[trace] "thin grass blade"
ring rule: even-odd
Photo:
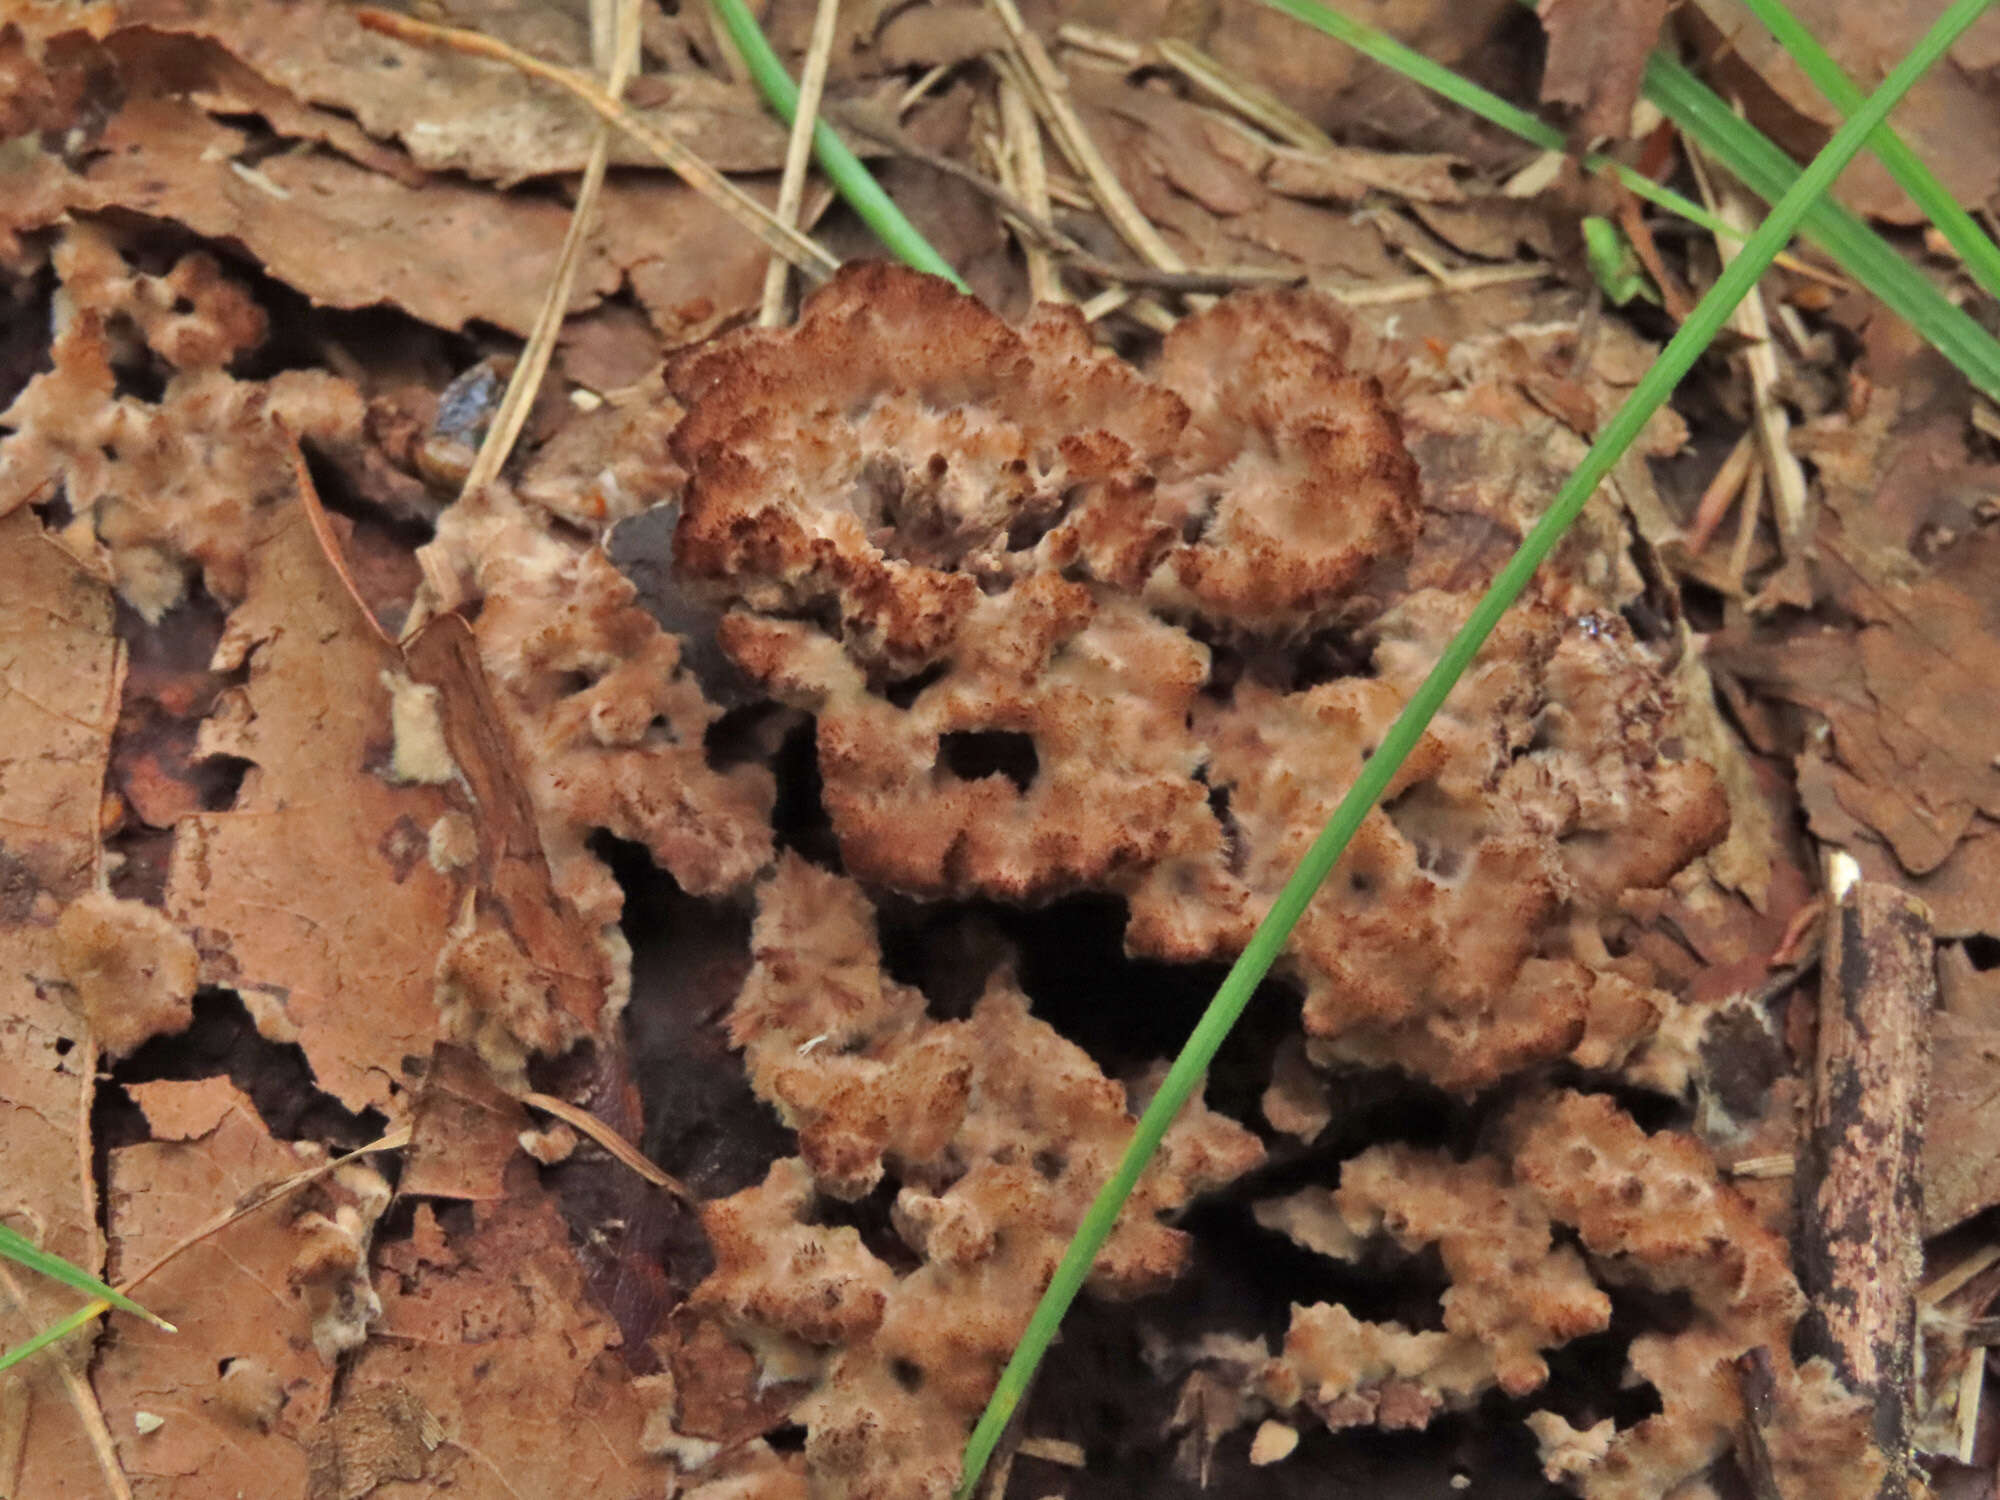
[[[1366,57],[1391,68],[1463,108],[1547,151],[1564,152],[1569,146],[1560,130],[1363,22],[1312,0],[1263,0],[1269,6],[1338,39]],[[1590,152],[1581,159],[1590,170],[1611,173],[1633,193],[1716,235],[1735,240],[1741,237],[1735,229],[1702,206],[1615,159]]]
[[[1987,395],[2000,401],[2000,344],[1852,214],[1829,201],[1810,208],[1801,232],[1922,335]],[[1739,117],[1688,71],[1656,50],[1649,56],[1643,90],[1685,133],[1768,203],[1776,202],[1799,171],[1788,156]],[[1497,125],[1545,149],[1567,149],[1561,133],[1533,115],[1484,90],[1372,28],[1312,0],[1264,0],[1269,5],[1323,31]],[[1613,172],[1633,192],[1723,238],[1738,239],[1738,233],[1707,210],[1616,161],[1592,153],[1583,158],[1586,167]]]
[[[1471,613],[1370,758],[1239,957],[1139,1121],[1118,1166],[1085,1215],[968,1442],[956,1496],[968,1500],[1133,1188],[1318,888],[1485,640],[1654,412],[1662,405],[1797,228],[1807,211],[1921,74],[1984,12],[1992,0],[1957,0],[1803,172],[1711,288],[1611,420]]]
[[[897,257],[915,269],[944,278],[961,292],[970,291],[956,271],[905,216],[864,165],[823,119],[814,123],[814,154],[838,192]],[[712,9],[735,43],[771,108],[789,126],[797,114],[799,90],[742,0],[711,0]]]
[[[87,1271],[37,1246],[31,1241],[5,1225],[0,1225],[0,1254],[30,1269],[143,1319],[169,1332],[176,1331],[174,1327]]]
[[[2000,401],[2000,345],[1852,213],[1832,202],[1818,204],[1803,225],[1804,233],[1860,284],[1908,322],[1988,396]],[[1777,201],[1797,178],[1799,170],[1790,157],[1747,123],[1680,64],[1655,51],[1648,60],[1642,89],[1699,146],[1769,204]]]
[[[0,1371],[6,1370],[75,1332],[110,1310],[111,1304],[103,1298],[97,1298],[85,1304],[54,1324],[39,1331],[29,1339],[0,1354]]]
[[[2000,299],[2000,250],[1890,124],[1886,124],[1869,138],[1868,146],[1959,255],[1968,272],[1990,296]],[[1862,105],[1865,95],[1809,31],[1779,0],[1742,0],[1798,64],[1816,88],[1846,117]]]

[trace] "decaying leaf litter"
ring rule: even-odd
[[[122,1318],[0,1376],[0,1475],[9,1494],[937,1494],[1049,1268],[1214,979],[1459,616],[1671,329],[1660,313],[1608,311],[1581,271],[1580,214],[1622,222],[1661,281],[1712,281],[1716,248],[1265,10],[842,9],[832,34],[827,110],[988,309],[889,267],[850,268],[784,327],[752,333],[767,248],[561,93],[506,66],[365,31],[346,7],[164,4],[9,20],[0,624],[0,941],[6,948],[7,1223],[172,1317],[176,1336]],[[1010,1444],[1009,1494],[1310,1492],[1363,1478],[1401,1493],[1874,1493],[1885,1455],[1813,1340],[1793,1183],[1814,1106],[1822,853],[1921,897],[1938,947],[1914,1438],[1939,1489],[1990,1493],[1996,1458],[1977,1324],[2000,1285],[1988,1103],[2000,1044],[1989,848],[2000,799],[1982,662],[1994,654],[1991,408],[1869,296],[1807,255],[1762,283],[1762,340],[1718,352],[1626,463],[1390,790],[1139,1191]],[[1397,14],[1399,36],[1476,77],[1726,206],[1734,187],[1633,104],[1661,7],[1569,3],[1500,5]],[[769,203],[785,147],[705,13],[642,7],[627,106]],[[1676,13],[1664,36],[1802,155],[1828,123],[1741,13]],[[611,162],[577,252],[551,368],[498,481],[462,489],[571,231],[569,192],[597,149]],[[1910,106],[1913,144],[1980,211],[1996,157],[1936,131],[1986,97],[1978,30]],[[566,67],[603,72],[617,46],[582,10],[469,8],[447,18]],[[1865,87],[1912,37],[1798,9]],[[571,1123],[580,1107],[676,1176],[690,1201],[635,1176]],[[61,1316],[75,1299],[9,1272],[8,1344]],[[806,226],[846,260],[879,252],[810,186]],[[814,8],[776,6],[763,24],[795,64]],[[1909,211],[1860,171],[1848,201],[1893,224]],[[1912,231],[1897,243],[1947,289],[1954,267]],[[1762,498],[1804,481],[1803,530]]]

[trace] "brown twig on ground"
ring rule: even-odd
[[[822,112],[843,126],[925,166],[964,182],[992,200],[1005,214],[1041,240],[1068,265],[1103,281],[1170,291],[1219,294],[1245,287],[1300,284],[1306,280],[1305,273],[1252,267],[1190,271],[1165,271],[1137,262],[1113,260],[1098,256],[1034,209],[1021,196],[953,158],[931,151],[873,114],[848,103],[828,102]]]
[[[775,212],[781,223],[796,226],[799,222],[825,80],[838,14],[839,0],[818,0],[809,47],[804,61]],[[783,255],[774,254],[766,270],[759,316],[759,326],[776,327],[782,323],[789,281],[789,263]]]
[[[1638,197],[1621,182],[1614,182],[1619,223],[1640,262],[1659,290],[1665,310],[1677,323],[1683,322],[1692,310],[1692,304],[1684,287],[1665,265],[1643,214]]]
[[[1801,1282],[1814,1303],[1806,1325],[1851,1388],[1874,1405],[1873,1435],[1888,1466],[1878,1495],[1902,1500],[1910,1481],[1917,1287],[1922,1275],[1922,1151],[1931,1015],[1937,996],[1932,929],[1923,904],[1891,884],[1862,881],[1849,857],[1836,853],[1831,860],[1811,1129],[1799,1176]]]
[[[1018,75],[1035,107],[1070,164],[1083,175],[1103,213],[1136,254],[1159,271],[1185,274],[1190,268],[1136,204],[1095,143],[1068,96],[1068,80],[1052,60],[1040,38],[1026,26],[1013,0],[986,0],[1011,40],[1021,65]],[[1188,293],[1190,307],[1199,310],[1208,305],[1202,293]],[[1143,320],[1160,330],[1158,317]]]
[[[524,1104],[551,1115],[585,1135],[646,1181],[669,1191],[691,1205],[697,1201],[680,1181],[660,1168],[608,1124],[591,1113],[555,1096],[541,1093],[530,1093],[521,1097]]]
[[[1776,1412],[1777,1398],[1772,1361],[1768,1348],[1760,1344],[1736,1359],[1735,1364],[1744,1410],[1738,1436],[1739,1464],[1756,1500],[1784,1500],[1764,1433]]]
[[[1685,544],[1690,555],[1700,555],[1739,494],[1743,492],[1755,456],[1754,433],[1746,428],[1700,497],[1686,533]]]
[[[496,478],[522,432],[552,358],[556,341],[567,315],[572,290],[592,228],[597,203],[608,170],[612,125],[601,120],[596,130],[559,257],[532,328],[500,404],[460,489],[461,497],[472,494]],[[606,54],[595,59],[606,71],[605,92],[616,101],[640,61],[640,15],[637,0],[593,0],[593,52]]]

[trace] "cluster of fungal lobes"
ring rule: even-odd
[[[754,902],[753,966],[727,1021],[754,1088],[797,1133],[797,1154],[704,1212],[717,1267],[690,1299],[699,1334],[750,1369],[738,1402],[668,1385],[652,1437],[693,1493],[935,1500],[951,1492],[967,1430],[1130,1125],[1132,1090],[1036,1014],[1005,963],[962,1017],[884,972],[877,903],[979,899],[1028,906],[1083,892],[1123,899],[1130,955],[1179,962],[1231,959],[1485,582],[1460,540],[1518,528],[1475,496],[1427,497],[1397,421],[1334,310],[1305,292],[1235,296],[1179,325],[1145,373],[1094,348],[1075,314],[1046,308],[1018,328],[918,275],[867,266],[841,273],[788,331],[738,331],[680,360],[656,409],[580,416],[515,478],[444,512],[431,568],[484,602],[473,627],[563,894],[589,922],[615,924],[619,892],[586,844],[597,828],[640,843],[691,894]],[[1658,650],[1623,625],[1615,586],[1557,569],[1511,615],[1417,748],[1300,924],[1276,972],[1301,1019],[1254,1120],[1191,1108],[1140,1185],[1090,1283],[1099,1296],[1157,1292],[1185,1270],[1190,1242],[1161,1217],[1243,1178],[1282,1134],[1310,1138],[1327,1123],[1340,1069],[1392,1068],[1467,1097],[1506,1083],[1511,1101],[1467,1157],[1385,1143],[1345,1162],[1337,1183],[1255,1203],[1257,1221],[1328,1257],[1435,1254],[1448,1282],[1435,1328],[1365,1321],[1335,1303],[1296,1307],[1280,1346],[1242,1337],[1187,1351],[1178,1371],[1221,1421],[1412,1427],[1498,1391],[1530,1400],[1549,1378],[1548,1352],[1607,1327],[1619,1286],[1681,1295],[1688,1315],[1630,1343],[1628,1376],[1658,1391],[1659,1410],[1627,1426],[1532,1417],[1547,1471],[1589,1497],[1693,1495],[1743,1418],[1730,1361],[1761,1346],[1777,1376],[1767,1440],[1779,1477],[1837,1495],[1866,1484],[1843,1394],[1786,1352],[1800,1304],[1784,1248],[1686,1135],[1646,1133],[1607,1097],[1546,1082],[1674,1078],[1680,1007],[1642,952],[1611,941],[1632,906],[1722,836],[1727,812],[1711,771],[1676,754],[1676,705]],[[223,367],[263,335],[256,309],[198,256],[161,278],[131,273],[106,237],[77,230],[57,253],[65,314],[54,362],[8,414],[16,477],[67,466],[76,535],[149,619],[175,604],[195,571],[225,604],[241,595],[240,513],[284,498],[275,441],[187,497],[147,476],[193,471],[167,450],[274,410],[343,464],[374,464],[361,394],[335,377],[237,381]],[[778,852],[771,767],[710,749],[726,708],[764,699],[811,726],[833,860]],[[673,505],[671,605],[646,608],[592,530]],[[157,403],[115,389],[118,338],[144,341],[173,371]],[[828,1206],[887,1191],[896,1247],[867,1243]],[[806,1428],[803,1452],[778,1453],[760,1438],[785,1422]]]
[[[1483,586],[1450,545],[1463,520],[1430,512],[1399,424],[1374,380],[1347,367],[1346,325],[1308,293],[1239,295],[1178,326],[1147,373],[1096,350],[1073,314],[1045,309],[1017,328],[922,278],[875,267],[842,274],[789,330],[729,335],[675,367],[673,458],[685,472],[672,558],[682,589],[716,612],[715,639],[754,690],[810,718],[837,872],[786,855],[756,884],[755,966],[729,1021],[756,1090],[798,1131],[799,1155],[706,1214],[719,1266],[694,1303],[797,1395],[801,1456],[733,1447],[712,1482],[881,1500],[947,1495],[966,1432],[1126,1130],[1125,1089],[1033,1014],[1004,966],[967,1019],[936,1020],[923,995],[884,976],[871,897],[1038,903],[1084,891],[1124,898],[1128,954],[1177,962],[1231,959]],[[1774,1353],[1783,1395],[1774,1464],[1821,1465],[1847,1412],[1821,1371],[1794,1371],[1785,1352],[1799,1304],[1784,1250],[1688,1137],[1646,1133],[1607,1098],[1533,1083],[1555,1064],[1577,1077],[1670,1076],[1675,1001],[1646,960],[1606,946],[1632,893],[1658,887],[1723,835],[1728,817],[1712,771],[1674,753],[1676,707],[1658,649],[1634,638],[1606,589],[1556,575],[1515,612],[1433,725],[1298,928],[1277,972],[1301,996],[1301,1031],[1255,1122],[1195,1109],[1145,1179],[1092,1283],[1108,1297],[1151,1291],[1176,1274],[1186,1247],[1158,1218],[1262,1158],[1252,1124],[1309,1136],[1326,1122],[1324,1078],[1343,1067],[1395,1068],[1464,1095],[1510,1080],[1522,1095],[1471,1160],[1382,1145],[1347,1163],[1338,1188],[1257,1204],[1259,1220],[1328,1255],[1438,1250],[1449,1281],[1437,1330],[1361,1321],[1339,1305],[1298,1306],[1281,1348],[1246,1340],[1183,1373],[1236,1391],[1231,1418],[1415,1427],[1495,1390],[1525,1398],[1548,1380],[1547,1351],[1610,1326],[1610,1287],[1635,1284],[1689,1298],[1688,1326],[1635,1339],[1629,1373],[1660,1391],[1659,1411],[1623,1429],[1536,1414],[1547,1472],[1596,1497],[1661,1495],[1699,1476],[1729,1444],[1742,1411],[1728,1360],[1760,1345]],[[875,1192],[888,1178],[901,1253],[886,1260],[815,1207]]]

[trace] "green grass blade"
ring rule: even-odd
[[[1336,38],[1365,56],[1395,70],[1484,119],[1544,149],[1563,153],[1569,146],[1562,132],[1530,113],[1495,95],[1361,21],[1311,0],[1263,0],[1267,5]],[[1582,158],[1585,167],[1614,175],[1633,193],[1717,235],[1739,241],[1743,234],[1700,205],[1613,158],[1592,152]]]
[[[100,1297],[87,1303],[56,1323],[40,1331],[27,1340],[0,1354],[0,1372],[8,1369],[85,1326],[110,1309],[111,1303]]]
[[[2000,345],[1850,211],[1828,201],[1817,205],[1803,226],[1805,234],[1865,288],[1908,322],[1988,396],[2000,401]],[[1747,123],[1681,65],[1656,52],[1648,59],[1643,91],[1695,142],[1767,203],[1776,202],[1797,178],[1799,170],[1790,157]]]
[[[838,192],[896,256],[915,269],[941,277],[962,292],[969,290],[957,272],[915,228],[868,170],[822,119],[814,123],[814,152],[817,160]],[[742,0],[710,0],[714,11],[737,47],[773,111],[789,125],[797,114],[798,89]]]
[[[144,1319],[169,1332],[176,1331],[173,1326],[85,1270],[36,1246],[22,1235],[4,1225],[0,1225],[0,1254],[30,1269]]]
[[[1968,272],[1989,295],[2000,299],[2000,250],[1894,129],[1886,124],[1870,137],[1868,146],[1959,255]],[[1858,109],[1866,97],[1815,38],[1779,0],[1743,0],[1803,70],[1816,88],[1846,117]]]
[[[1175,1116],[1192,1094],[1304,909],[1486,638],[1654,412],[1661,406],[1797,228],[1812,202],[1821,195],[1912,84],[1990,4],[1991,0],[1957,0],[1810,164],[1717,280],[1611,420],[1468,617],[1364,767],[1221,985],[1139,1122],[1123,1158],[1087,1211],[966,1446],[957,1497],[968,1500],[1116,1219]]]

